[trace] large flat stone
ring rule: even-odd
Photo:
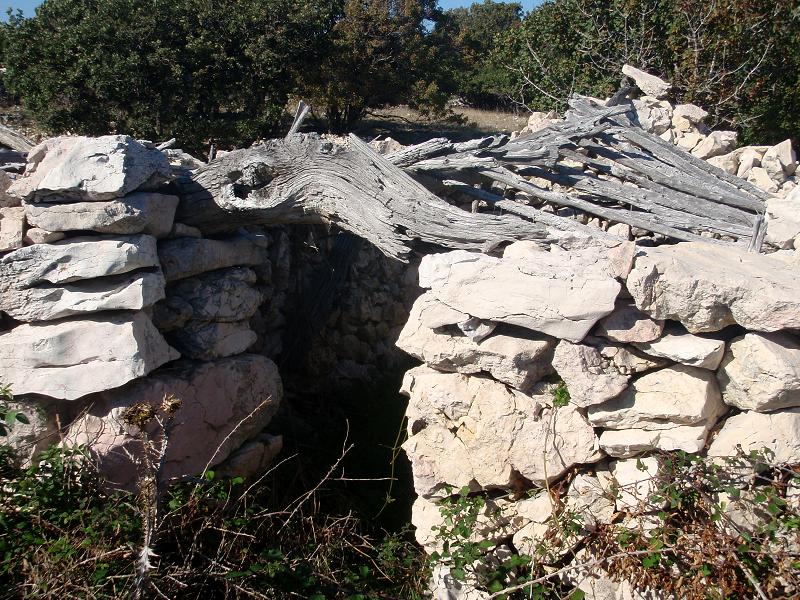
[[[627,429],[617,430],[607,429],[602,431],[599,436],[599,443],[602,450],[612,457],[627,458],[655,450],[669,452],[678,450],[690,453],[698,453],[704,449],[709,432],[715,422],[710,421],[699,425],[682,425],[663,430]]]
[[[200,360],[211,360],[236,355],[244,352],[257,341],[257,334],[251,330],[248,321],[232,322],[209,322],[190,320],[181,327],[169,333],[170,340],[184,356]]]
[[[667,95],[672,86],[671,84],[651,74],[625,63],[622,68],[623,74],[632,78],[641,91],[645,94],[654,98],[661,99]]]
[[[181,401],[181,407],[176,412],[161,476],[165,480],[186,475],[200,475],[206,467],[215,467],[249,440],[258,436],[274,415],[282,398],[282,384],[276,365],[264,356],[244,355],[153,374],[119,389],[94,396],[88,413],[72,425],[66,439],[71,444],[86,444],[98,458],[101,469],[112,483],[125,488],[135,487],[136,469],[128,454],[139,457],[141,449],[136,430],[124,422],[123,413],[131,405],[141,403],[158,406],[166,396],[173,396]],[[253,473],[239,471],[235,474],[249,475]]]
[[[178,353],[170,347],[143,312],[131,313],[117,313],[105,316],[98,315],[43,324],[24,324],[0,335],[0,381],[10,386],[14,394],[39,394],[58,399],[75,400],[89,394],[118,387],[132,380],[145,375],[163,364],[179,357]]]
[[[686,242],[673,245],[644,249],[637,255],[633,269],[628,277],[627,286],[638,308],[656,319],[672,319],[680,322],[692,333],[715,331],[736,323],[750,330],[773,331],[788,328],[800,328],[800,280],[785,259],[768,255],[749,253],[728,247]]]
[[[581,344],[574,344],[562,339],[556,348],[553,360],[553,366],[564,381],[568,389],[572,402],[581,408],[602,403],[617,396],[627,388],[630,377],[622,374],[609,359],[604,358],[599,350],[592,346]]]
[[[110,234],[126,234],[145,233],[158,238],[166,237],[172,229],[175,211],[179,200],[177,196],[152,193],[138,192],[117,200],[92,202],[79,202],[64,204],[26,204],[25,213],[29,224],[51,232],[64,231],[91,231]]]
[[[668,359],[685,365],[714,370],[719,366],[725,351],[725,341],[700,336],[673,329],[671,329],[658,339],[644,343],[634,343],[635,347],[648,355]]]
[[[529,391],[538,380],[552,371],[550,364],[556,339],[521,330],[520,337],[496,333],[478,343],[467,336],[445,331],[442,327],[432,328],[422,324],[426,314],[428,319],[437,312],[437,307],[442,306],[429,292],[417,299],[411,311],[407,322],[400,334],[396,346],[416,357],[437,370],[470,374],[485,372],[491,374],[495,379],[525,392]]]
[[[168,292],[170,297],[177,297],[192,307],[192,318],[201,321],[235,322],[248,319],[255,314],[263,298],[261,293],[253,287],[257,279],[256,273],[251,269],[244,267],[236,267],[209,272],[198,276],[180,280],[170,285]]]
[[[570,252],[530,252],[523,256],[500,259],[481,254],[459,251],[424,256],[419,269],[420,285],[431,290],[432,295],[450,308],[481,319],[512,324],[574,342],[580,341],[599,319],[612,312],[616,298],[621,288],[620,284],[614,277],[614,266],[608,255],[608,249],[594,247]]]
[[[236,236],[218,240],[212,239],[180,238],[161,240],[158,245],[158,251],[163,271],[168,282],[186,278],[210,271],[236,266],[253,266],[266,263],[268,255],[265,249],[244,236]]]
[[[625,343],[636,342],[649,342],[660,337],[664,328],[664,322],[660,320],[655,320],[637,309],[630,301],[620,301],[614,311],[598,323],[596,334],[617,342]]]
[[[423,366],[409,371],[404,379],[403,392],[411,397],[407,413],[409,439],[402,445],[412,463],[415,489],[419,495],[429,497],[441,494],[448,484],[456,489],[467,486],[474,490],[493,488],[506,488],[520,475],[539,485],[556,479],[574,465],[598,460],[600,456],[596,451],[596,439],[593,429],[577,409],[571,406],[556,409],[544,407],[553,400],[548,389],[543,387],[540,394],[529,396],[486,378],[438,372]]]
[[[122,197],[142,187],[149,188],[169,180],[171,173],[168,161],[160,151],[147,148],[129,136],[119,135],[109,135],[95,138],[67,136],[45,140],[29,152],[25,175],[10,186],[7,192],[28,201],[44,202],[70,200],[102,201]]]
[[[781,334],[772,334],[762,335],[754,333],[748,333],[733,340],[718,372],[718,376],[724,401],[728,404],[744,410],[769,411],[785,408],[800,406],[800,344],[797,339]]]
[[[761,452],[765,449],[773,453],[771,463],[794,465],[800,464],[800,408],[793,408],[774,413],[745,412],[728,418],[709,447],[708,455],[712,457],[738,457],[743,453],[746,457],[751,451]]]
[[[648,373],[633,382],[622,395],[601,405],[589,406],[588,417],[592,425],[611,429],[631,429],[662,430],[684,425],[696,425],[716,419],[726,411],[714,374],[706,370],[682,365],[675,366]]]
[[[6,207],[0,209],[0,252],[7,252],[18,249],[22,247],[25,231],[25,218],[24,209],[20,207]]]
[[[56,285],[49,284],[25,288],[0,288],[0,309],[15,319],[26,322],[39,321],[48,321],[71,316],[114,310],[139,310],[153,305],[164,297],[165,282],[161,272],[138,272]]]
[[[155,238],[146,235],[112,237],[72,238],[51,244],[41,244],[22,248],[0,258],[0,290],[19,289],[48,283],[59,284],[131,272],[138,269],[159,267]]]

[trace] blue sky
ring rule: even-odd
[[[40,4],[42,0],[0,0],[1,12],[4,19],[7,6],[11,6],[15,9],[21,9],[26,16],[33,16],[34,12],[34,8]],[[462,6],[467,6],[473,3],[469,0],[439,0],[439,5],[445,9]],[[530,11],[532,8],[541,3],[542,0],[520,0],[525,12]]]

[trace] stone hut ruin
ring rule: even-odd
[[[492,496],[503,519],[486,525],[489,555],[534,547],[555,514],[554,504],[529,491],[559,488],[561,500],[582,516],[583,531],[619,516],[631,498],[609,496],[608,489],[637,487],[660,467],[651,453],[679,451],[721,458],[768,448],[776,465],[800,464],[800,188],[796,183],[797,157],[789,141],[770,147],[736,147],[735,133],[708,130],[701,107],[669,104],[664,86],[638,70],[625,70],[633,80],[611,99],[574,98],[566,116],[536,114],[522,133],[456,144],[442,138],[384,153],[361,140],[295,133],[201,162],[176,149],[121,136],[53,138],[27,150],[25,166],[1,170],[0,231],[0,378],[30,422],[13,430],[11,441],[29,457],[49,443],[87,444],[114,485],[134,486],[138,433],[121,415],[133,403],[157,404],[170,395],[183,401],[167,449],[164,478],[197,475],[210,466],[222,473],[251,475],[264,470],[282,450],[281,432],[266,431],[284,396],[283,376],[293,370],[325,387],[333,380],[369,379],[405,364],[396,346],[422,363],[406,372],[401,391],[408,397],[406,450],[417,496],[412,518],[418,540],[430,553],[439,548],[440,502],[459,488]],[[631,597],[631,582],[614,580],[600,568],[573,572],[569,582],[591,598]],[[445,563],[433,573],[438,598],[491,598],[490,594],[452,577]],[[568,402],[555,401],[560,386],[568,390]]]

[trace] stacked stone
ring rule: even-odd
[[[425,256],[420,266],[420,285],[428,290],[418,299],[397,345],[426,363],[408,372],[402,388],[409,398],[406,452],[412,463],[417,500],[412,514],[419,542],[433,552],[441,542],[433,533],[442,519],[436,502],[465,486],[474,492],[488,492],[502,518],[487,518],[477,535],[497,543],[489,553],[532,552],[544,539],[556,503],[547,492],[531,499],[521,492],[531,489],[561,490],[563,504],[581,517],[584,531],[563,549],[565,557],[598,522],[607,523],[633,500],[632,494],[613,491],[646,488],[659,467],[651,451],[683,451],[723,457],[770,448],[779,464],[800,464],[800,285],[797,253],[748,254],[726,247],[689,243],[648,248],[564,238],[548,252],[524,241],[509,245],[500,258],[461,251]],[[438,567],[433,580],[443,597],[485,599],[488,595],[448,577],[446,567]],[[611,596],[594,596],[596,575],[570,580],[590,597],[624,597],[631,587],[604,579]],[[557,406],[558,378],[565,383],[571,399],[566,406]],[[570,471],[568,485],[559,482]]]
[[[180,198],[168,192],[172,171],[164,152],[126,136],[106,136],[98,138],[64,137],[47,140],[29,152],[26,173],[6,190],[7,197],[16,198],[14,236],[5,247],[14,250],[0,258],[0,309],[9,317],[7,331],[0,335],[0,382],[8,386],[33,423],[20,434],[31,438],[30,452],[64,437],[69,443],[88,443],[115,484],[132,485],[135,469],[124,451],[138,445],[137,433],[120,420],[125,408],[138,401],[156,405],[171,393],[182,400],[164,471],[165,477],[196,473],[227,458],[245,442],[259,435],[275,410],[282,392],[275,364],[265,357],[243,354],[256,338],[246,323],[262,301],[255,270],[266,262],[266,240],[251,232],[219,240],[202,239],[199,232],[173,221]],[[280,440],[269,438],[245,449],[250,462],[262,463],[279,450]],[[233,436],[226,437],[237,423],[263,404]]]

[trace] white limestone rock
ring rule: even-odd
[[[767,229],[765,241],[782,249],[793,249],[794,240],[800,233],[800,201],[793,194],[785,198],[769,198],[766,203],[766,223]]]
[[[704,119],[708,116],[708,112],[696,105],[687,103],[675,105],[673,109],[673,123],[681,118],[691,125],[698,125],[702,123]]]
[[[151,188],[170,179],[171,170],[166,158],[159,150],[147,148],[129,136],[119,135],[109,135],[95,138],[83,137],[60,137],[46,140],[32,149],[28,155],[28,163],[24,176],[11,185],[7,192],[29,202],[45,202],[70,200],[79,201],[102,201],[122,197],[138,189]]]
[[[158,238],[166,237],[172,229],[174,216],[178,203],[178,196],[142,192],[138,192],[116,200],[89,202],[79,202],[64,204],[27,204],[25,208],[26,217],[30,224],[48,231],[91,231],[110,234],[126,234],[145,233]]]
[[[628,301],[619,301],[614,311],[608,316],[600,320],[596,329],[595,334],[620,343],[640,342],[647,342],[657,339],[663,333],[664,325],[663,320],[655,320],[637,309],[633,303]]]
[[[22,247],[25,233],[25,212],[23,208],[19,207],[7,207],[5,208],[0,208],[0,253],[12,251]]]
[[[732,175],[736,175],[738,171],[740,157],[744,151],[741,147],[729,153],[709,158],[707,162],[712,165]]]
[[[191,307],[193,319],[200,321],[234,322],[248,319],[255,314],[263,299],[263,294],[253,287],[257,280],[256,272],[246,267],[234,267],[209,272],[193,277],[180,280],[170,285],[168,292],[171,297],[178,297]]]
[[[682,425],[668,429],[651,431],[639,428],[617,430],[607,429],[600,433],[599,440],[600,448],[610,456],[618,458],[627,458],[658,449],[664,451],[669,452],[678,450],[690,453],[698,453],[704,449],[709,432],[716,421],[709,421],[699,425]]]
[[[604,358],[597,348],[582,344],[574,344],[562,339],[556,348],[553,359],[553,366],[564,381],[570,394],[571,402],[580,408],[602,403],[617,396],[627,388],[630,377],[622,374],[612,366],[610,361]]]
[[[648,355],[668,359],[689,366],[707,369],[716,370],[722,360],[725,350],[725,345],[724,341],[692,334],[681,331],[676,328],[670,328],[663,336],[653,341],[644,343],[634,343],[635,347]]]
[[[236,266],[256,266],[264,263],[268,260],[267,250],[244,236],[234,236],[229,238],[217,240],[193,238],[178,238],[161,240],[158,245],[158,253],[163,271],[168,282],[174,281],[214,270]]]
[[[532,133],[545,128],[554,123],[559,121],[560,119],[558,115],[555,111],[543,112],[538,112],[534,111],[529,116],[526,127],[522,129],[521,133]]]
[[[152,306],[164,297],[165,283],[163,276],[160,272],[138,272],[56,285],[42,285],[34,287],[8,288],[0,288],[0,308],[13,318],[24,322],[47,321],[73,316],[112,310],[137,310]]]
[[[670,130],[672,119],[672,107],[668,102],[662,101],[647,97],[633,100],[632,120],[646,131],[655,135],[660,135]]]
[[[648,373],[633,382],[622,395],[601,405],[590,406],[587,415],[592,425],[611,429],[631,429],[662,430],[684,425],[696,425],[716,419],[726,411],[714,374],[706,370],[682,365],[675,366]]]
[[[63,239],[67,236],[62,232],[51,232],[38,228],[31,228],[26,231],[23,241],[26,245],[45,244],[53,243]]]
[[[677,137],[676,142],[678,146],[688,151],[691,151],[705,138],[700,132],[691,130],[693,131],[688,131]]]
[[[13,394],[39,394],[57,399],[76,400],[89,394],[115,388],[144,375],[163,364],[179,357],[178,353],[170,347],[143,312],[96,315],[41,324],[24,324],[0,335],[0,380],[11,387]]]
[[[652,456],[636,459],[617,460],[610,463],[609,470],[618,487],[618,494],[616,500],[616,510],[621,511],[636,512],[646,510],[651,506],[650,496],[656,491],[658,485],[654,480],[658,473],[658,459]]]
[[[427,255],[422,260],[419,270],[420,285],[431,290],[432,295],[452,309],[482,319],[512,324],[571,341],[580,341],[598,320],[612,311],[621,286],[614,276],[614,267],[605,249],[590,248],[571,252],[546,252],[530,253],[524,258],[496,258],[481,254],[461,251]]]
[[[709,447],[708,457],[738,457],[742,451],[746,456],[752,451],[760,452],[765,449],[772,451],[774,464],[786,464],[793,465],[800,464],[800,408],[794,408],[772,413],[746,412],[728,418]]]
[[[209,322],[190,320],[181,327],[168,334],[170,341],[184,356],[198,360],[212,360],[243,353],[257,341],[257,335],[250,327],[248,321],[230,322]]]
[[[448,485],[458,489],[467,486],[474,490],[507,487],[520,475],[539,485],[556,479],[574,465],[598,460],[600,456],[596,451],[596,438],[592,427],[574,407],[544,408],[545,403],[553,400],[545,387],[541,395],[529,396],[486,378],[437,372],[423,365],[406,373],[401,391],[411,398],[407,412],[409,439],[402,445],[412,463],[415,489],[420,496],[435,497]]]
[[[752,167],[749,171],[747,177],[748,181],[763,191],[772,194],[778,193],[779,188],[778,184],[770,177],[766,169],[759,167]]]
[[[747,179],[751,170],[755,167],[761,167],[761,159],[768,147],[745,146],[740,149],[742,151],[739,160],[739,164],[736,175],[741,178]]]
[[[655,76],[634,67],[626,63],[622,69],[623,74],[633,79],[639,89],[648,96],[651,96],[657,99],[664,99],[673,85]]]
[[[712,131],[708,136],[699,143],[691,152],[695,156],[701,159],[706,159],[725,154],[732,151],[735,147],[738,139],[738,134],[733,131]]]
[[[206,467],[214,468],[249,440],[257,437],[270,421],[280,403],[283,393],[281,380],[276,366],[270,359],[259,355],[244,355],[211,362],[190,365],[151,375],[133,382],[122,388],[94,396],[89,412],[71,426],[66,439],[68,444],[86,444],[97,458],[101,469],[111,483],[122,488],[135,488],[136,468],[127,454],[139,456],[141,452],[136,429],[126,424],[122,418],[125,410],[133,404],[143,403],[158,407],[165,397],[173,396],[182,402],[176,413],[162,472],[164,480],[187,475],[201,475]],[[239,471],[241,475],[253,474]]]
[[[718,375],[724,401],[728,404],[744,410],[752,410],[762,412],[800,406],[800,343],[794,338],[781,334],[765,334],[748,333],[743,336],[735,338],[731,343],[720,368]]]
[[[797,166],[797,157],[792,145],[791,139],[787,139],[780,143],[769,148],[764,154],[761,160],[761,165],[773,181],[780,184],[787,180],[788,177],[793,174]]]
[[[63,284],[77,281],[126,273],[139,269],[158,267],[159,263],[156,247],[155,238],[145,235],[115,237],[71,238],[51,244],[44,244],[24,247],[0,258],[0,290],[19,289],[44,284]]]
[[[396,343],[398,347],[421,360],[431,367],[443,371],[473,374],[484,372],[491,374],[496,379],[524,392],[530,391],[535,383],[553,370],[550,365],[556,339],[522,330],[519,335],[507,335],[499,332],[478,343],[466,336],[449,333],[440,328],[434,329],[423,324],[424,314],[429,318],[437,312],[442,305],[429,292],[418,298]]]
[[[733,248],[693,242],[642,249],[627,280],[627,287],[638,308],[654,318],[675,320],[683,324],[690,333],[717,331],[736,323],[747,329],[766,332],[789,328],[800,328],[800,281],[788,266],[786,260],[775,256],[749,253]]]

